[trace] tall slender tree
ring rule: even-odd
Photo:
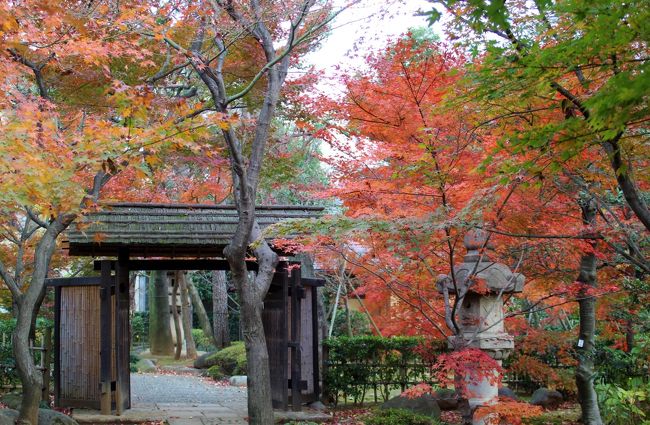
[[[226,347],[230,345],[229,315],[228,312],[228,285],[225,271],[214,271],[212,277],[212,290],[213,312],[213,327],[215,346],[219,349]]]
[[[160,25],[154,25],[142,32],[165,43],[176,55],[186,70],[192,70],[206,92],[206,101],[192,114],[196,116],[207,111],[213,111],[208,117],[216,122],[227,147],[232,170],[233,198],[237,207],[239,219],[233,238],[224,250],[241,303],[241,319],[248,361],[248,410],[250,422],[254,424],[269,424],[273,422],[268,355],[261,315],[264,297],[269,288],[278,257],[263,239],[252,247],[248,245],[260,238],[261,233],[255,218],[256,193],[273,119],[288,72],[292,57],[308,50],[331,19],[328,6],[312,0],[289,1],[281,4],[264,3],[257,1],[212,0],[175,7],[175,17],[180,9],[186,14],[180,19],[162,20]],[[254,60],[255,71],[253,77],[230,81],[224,71],[233,60],[237,46],[247,46],[247,55]],[[232,119],[240,114],[239,109],[242,104],[246,105],[250,128],[234,126]],[[249,276],[245,259],[252,253],[258,262],[258,271],[253,279]],[[196,28],[189,41],[185,36],[187,28]]]

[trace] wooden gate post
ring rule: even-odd
[[[300,268],[294,268],[291,272],[291,346],[291,402],[293,411],[300,411],[302,406],[301,389],[302,391],[301,354],[301,301],[303,289],[301,285],[301,275]]]
[[[128,248],[119,249],[116,267],[115,292],[115,348],[116,358],[115,362],[116,370],[115,400],[116,414],[121,415],[124,410],[130,408],[130,371],[129,364],[130,342],[129,315],[130,298],[129,293],[129,266],[128,268],[129,255]]]
[[[112,366],[112,311],[111,294],[112,290],[111,267],[111,262],[108,260],[101,260],[100,312],[100,404],[101,415],[109,415],[111,412],[112,396],[111,398]]]
[[[43,366],[43,376],[42,399],[43,400],[49,403],[50,385],[51,360],[52,342],[52,330],[50,327],[46,327],[44,331],[43,342],[42,360]]]

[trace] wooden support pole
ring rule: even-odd
[[[302,407],[301,388],[301,348],[300,344],[301,338],[301,299],[302,287],[300,286],[301,274],[299,268],[294,268],[291,272],[291,337],[292,341],[291,370],[291,389],[292,411],[300,411]]]
[[[43,367],[43,376],[42,399],[43,400],[49,403],[50,385],[51,360],[52,344],[52,328],[46,327],[44,331],[43,342],[43,350],[41,356]]]
[[[311,319],[312,329],[312,339],[313,373],[313,380],[314,396],[316,397],[316,401],[320,400],[320,374],[319,351],[320,340],[319,335],[318,310],[318,286],[313,286],[310,288],[311,292],[311,307],[312,315]]]
[[[61,316],[61,295],[62,287],[55,287],[54,316],[54,369],[53,373],[54,383],[54,405],[60,408],[60,387],[61,389],[60,380],[61,371],[60,350],[60,338]]]
[[[116,330],[115,334],[116,370],[115,402],[117,415],[121,415],[125,409],[129,407],[129,400],[130,398],[128,380],[130,380],[129,373],[129,313],[129,271],[128,266],[129,256],[128,249],[119,249],[116,271],[115,310],[115,324]]]
[[[275,276],[280,283],[281,289],[280,299],[281,313],[281,326],[279,326],[281,334],[281,338],[279,358],[280,365],[283,365],[281,372],[281,389],[280,406],[284,411],[288,411],[288,374],[289,376],[288,365],[289,342],[288,335],[289,331],[288,326],[288,306],[289,300],[287,262],[280,262],[276,268]]]
[[[101,278],[100,301],[100,400],[100,406],[101,414],[106,415],[111,414],[111,406],[112,402],[111,391],[112,369],[112,322],[111,283],[111,262],[104,259],[101,263]]]

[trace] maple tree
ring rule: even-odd
[[[478,226],[489,231],[498,257],[526,275],[529,280],[521,303],[511,304],[507,319],[542,311],[559,321],[569,300],[589,306],[598,298],[620,289],[609,283],[596,288],[590,271],[600,260],[607,267],[599,272],[611,282],[629,272],[614,266],[628,255],[629,230],[634,228],[634,217],[621,215],[620,208],[605,199],[606,189],[598,192],[604,218],[601,223],[586,222],[575,211],[576,199],[587,208],[596,194],[578,195],[596,174],[584,163],[594,156],[590,149],[562,161],[563,174],[551,165],[557,159],[551,154],[543,156],[534,150],[504,149],[503,134],[519,134],[529,130],[525,123],[485,123],[486,105],[467,101],[469,59],[457,50],[412,33],[367,58],[368,68],[341,77],[346,88],[342,99],[317,99],[315,107],[327,121],[314,125],[314,131],[335,147],[337,155],[326,159],[333,168],[333,186],[320,196],[335,196],[344,202],[345,216],[310,225],[301,223],[300,230],[316,230],[326,234],[322,247],[345,259],[351,272],[362,282],[366,304],[391,307],[375,317],[383,334],[421,334],[445,337],[458,331],[455,315],[460,292],[450,299],[441,297],[435,284],[439,274],[451,269],[459,257],[458,242],[467,229]],[[542,123],[565,118],[563,110],[552,110],[534,115]],[[576,265],[583,260],[586,266],[576,283]],[[481,72],[490,72],[482,60],[475,63]],[[549,366],[541,364],[540,374],[549,375]],[[644,268],[642,255],[632,265]],[[518,367],[533,359],[520,357]],[[567,366],[575,364],[569,355],[565,356]],[[561,216],[562,226],[555,225]]]
[[[618,228],[621,245],[609,244],[637,267],[647,271],[648,262],[638,244],[636,224],[629,221],[630,215],[612,211],[607,198],[619,194],[642,227],[641,234],[650,230],[650,213],[643,195],[647,185],[647,154],[644,127],[647,120],[647,100],[643,94],[650,82],[646,72],[648,64],[647,29],[641,28],[650,10],[644,2],[621,2],[604,0],[595,2],[537,1],[530,3],[453,1],[435,1],[451,16],[447,30],[462,44],[484,55],[481,62],[470,74],[467,96],[481,103],[486,118],[482,125],[498,122],[502,127],[500,149],[510,152],[515,160],[503,169],[510,173],[520,169],[546,174],[550,171],[572,176],[586,233],[596,229],[598,217]],[[585,241],[577,281],[582,284],[578,296],[580,307],[580,341],[576,379],[584,424],[602,424],[593,383],[593,361],[596,309],[595,298],[590,294],[596,286],[598,236],[596,231],[594,237]],[[430,12],[433,21],[441,16],[437,9]],[[581,159],[581,167],[575,167],[576,159]]]
[[[41,393],[41,375],[34,364],[29,347],[29,336],[45,292],[44,281],[50,267],[57,265],[50,260],[57,249],[57,238],[83,210],[93,207],[106,183],[128,165],[144,163],[140,149],[146,145],[154,146],[186,130],[152,110],[157,103],[152,92],[141,84],[141,78],[155,66],[152,53],[138,44],[140,37],[133,29],[140,21],[140,12],[150,6],[144,2],[26,2],[0,4],[0,66],[3,72],[0,106],[2,110],[3,136],[0,146],[0,201],[3,249],[0,255],[0,277],[12,296],[12,310],[17,322],[12,341],[16,365],[24,389],[18,422],[36,424]]]

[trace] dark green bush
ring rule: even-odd
[[[131,319],[131,338],[133,346],[142,346],[148,342],[149,320],[149,312],[135,312]]]
[[[642,334],[637,336],[635,346],[628,352],[609,347],[605,343],[599,342],[596,344],[595,365],[599,380],[608,384],[615,384],[623,387],[627,384],[629,377],[641,377],[648,376],[650,365],[648,361],[650,357],[650,338]]]
[[[410,385],[430,381],[431,352],[440,352],[443,348],[442,344],[422,350],[425,340],[418,337],[399,337],[359,336],[357,337],[346,337],[330,338],[324,342],[328,352],[328,363],[324,379],[329,396],[336,403],[339,398],[352,398],[355,403],[362,402],[369,391],[377,391],[383,400],[388,400],[392,389],[404,390]]]
[[[350,327],[353,335],[371,335],[370,322],[366,314],[364,314],[358,311],[350,310]],[[348,335],[348,319],[346,309],[338,309],[333,329],[333,336],[338,337]]]
[[[214,354],[207,359],[208,363],[215,365],[211,367],[218,367],[224,376],[242,375],[246,375],[247,371],[246,350],[245,352],[244,342],[238,341]]]
[[[217,365],[209,367],[206,372],[209,377],[215,380],[220,380],[224,378],[225,376],[221,369],[221,367]]]
[[[404,409],[382,409],[371,412],[364,420],[365,425],[437,425],[438,422],[427,416],[416,414]]]
[[[211,351],[215,351],[216,347],[211,343],[211,339],[207,337],[204,333],[202,329],[192,329],[192,336],[194,341],[196,345],[197,350],[209,352]]]
[[[129,358],[129,364],[130,372],[138,372],[138,369],[137,364],[140,359],[138,355],[134,353],[130,353]]]
[[[11,387],[18,383],[19,379],[15,367],[15,360],[13,356],[13,351],[11,339],[14,328],[16,323],[15,319],[7,319],[5,320],[0,320],[0,389],[4,386]],[[36,345],[42,344],[45,329],[54,327],[52,321],[44,318],[38,318],[36,324]],[[34,351],[34,358],[35,362],[40,362],[41,351]]]

